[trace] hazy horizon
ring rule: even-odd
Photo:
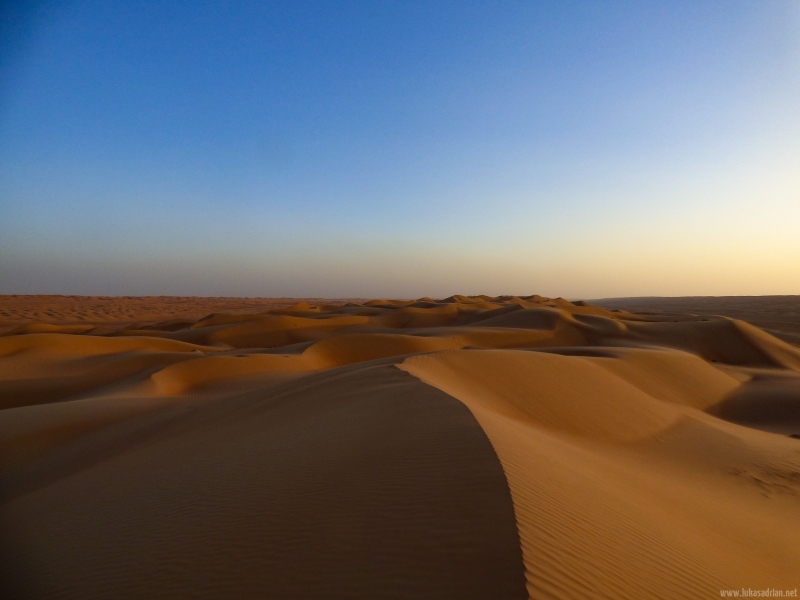
[[[454,294],[532,294],[591,299],[640,296],[800,295],[800,2],[656,2],[292,3],[146,2],[138,4],[63,1],[9,3],[0,15],[0,294],[167,295],[295,297],[444,297]]]

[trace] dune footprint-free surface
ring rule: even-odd
[[[746,323],[722,317],[640,315],[544,297],[453,297],[447,299],[336,304],[303,303],[250,313],[213,313],[199,319],[116,325],[29,323],[0,336],[0,578],[4,598],[716,598],[723,589],[795,589],[800,581],[800,350]]]

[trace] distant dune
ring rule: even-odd
[[[138,324],[145,326],[160,322],[162,328],[172,329],[187,325],[186,321],[193,322],[209,313],[222,311],[233,314],[260,312],[269,309],[291,306],[301,302],[342,304],[367,300],[358,298],[329,300],[320,298],[241,298],[237,297],[119,296],[13,295],[0,295],[0,334],[14,328],[29,326],[33,330],[47,331],[49,325],[63,326],[68,325],[84,326],[90,324],[110,330],[122,325]],[[164,323],[172,319],[175,323]]]
[[[0,298],[0,550],[0,594],[4,598],[509,598],[712,598],[727,589],[795,589],[800,579],[800,349],[734,316],[758,309],[747,302],[618,298],[594,304],[533,296],[423,298],[414,301],[293,299],[8,297]],[[761,308],[764,323],[794,323],[790,308],[782,317]]]
[[[591,300],[592,303],[605,308],[622,309],[638,312],[679,313],[689,313],[701,315],[722,315],[746,321],[768,331],[777,336],[796,345],[800,345],[800,296],[750,296],[652,297],[617,298]]]

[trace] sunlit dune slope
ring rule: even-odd
[[[443,299],[325,303],[303,302],[248,312],[211,311],[195,318],[102,327],[30,321],[0,337],[0,565],[3,597],[124,598],[159,597],[250,598],[717,598],[721,589],[800,587],[800,350],[747,323],[722,317],[635,314],[538,296],[453,296]]]

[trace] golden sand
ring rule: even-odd
[[[0,336],[0,570],[8,597],[119,598],[718,598],[720,589],[800,588],[800,438],[800,375],[800,349],[740,320],[672,313],[645,315],[540,297],[453,297],[438,301],[298,302],[250,299],[92,299],[41,297],[35,302],[3,300],[5,335]]]

